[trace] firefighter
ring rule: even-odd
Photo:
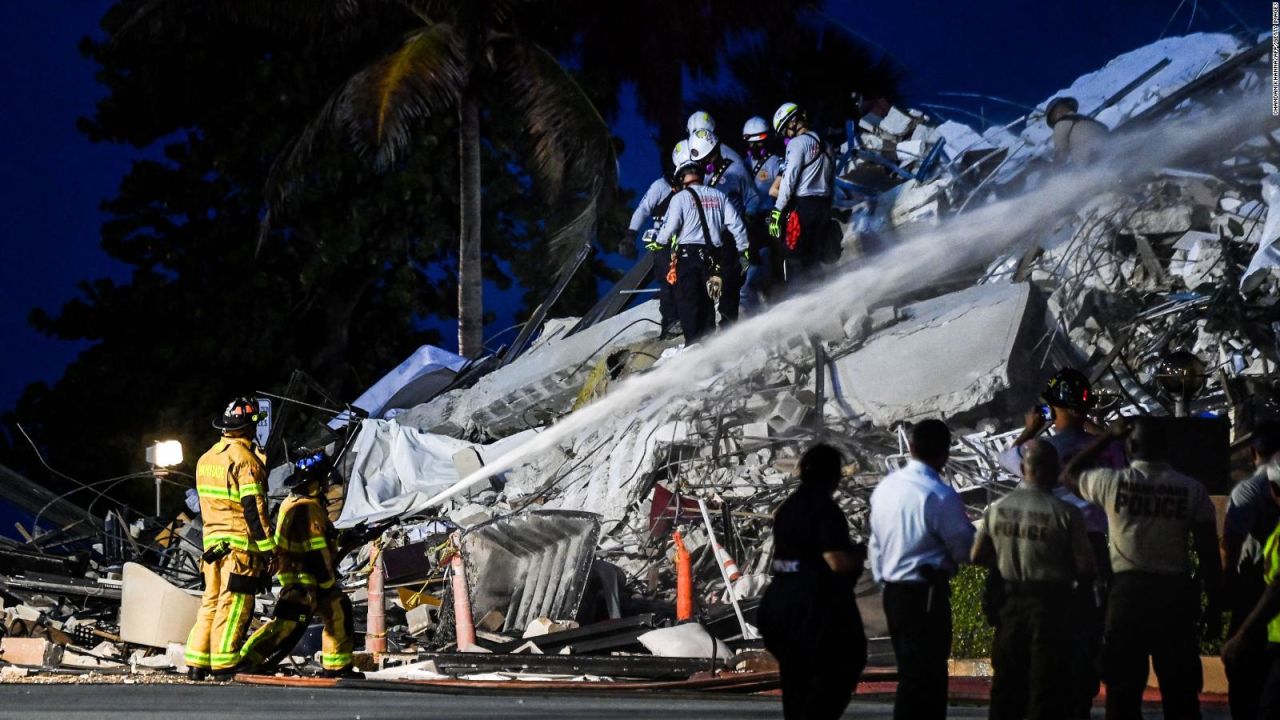
[[[771,289],[775,266],[781,276],[781,266],[774,263],[780,260],[766,229],[766,211],[771,187],[780,170],[780,159],[768,148],[769,130],[767,120],[757,116],[749,119],[743,126],[742,137],[748,148],[745,158],[751,178],[756,190],[754,203],[747,203],[747,219],[750,244],[749,253],[749,264],[744,281],[740,301],[741,310],[750,315],[756,314],[762,310],[762,299]]]
[[[643,234],[643,245],[651,252],[656,243],[656,238],[662,231],[662,225],[671,200],[682,187],[668,176],[656,179],[645,192],[632,215],[628,227],[619,244],[619,253],[629,259],[636,257],[636,242],[642,228],[647,221],[651,225]],[[665,265],[656,255],[653,259],[654,276],[658,286],[659,309],[662,326],[660,336],[664,338],[674,334],[678,317],[675,309],[674,288],[666,279]]]
[[[727,158],[723,153],[728,149],[711,130],[696,130],[688,139],[688,147],[694,159],[704,163],[704,184],[724,193],[739,216],[745,220],[758,204],[756,191],[744,163]],[[722,236],[721,251],[719,258],[724,286],[718,304],[721,324],[725,325],[738,320],[740,296],[745,270],[741,255],[730,238]]]
[[[774,131],[784,137],[787,144],[778,194],[769,218],[768,230],[771,236],[783,240],[786,257],[785,270],[789,284],[809,275],[817,268],[823,255],[822,240],[829,220],[833,194],[834,163],[822,139],[809,128],[806,113],[794,103],[785,103],[773,114]]]
[[[273,665],[296,644],[313,613],[318,614],[323,622],[322,663],[326,677],[359,677],[353,669],[353,615],[351,602],[337,582],[336,569],[338,533],[330,522],[325,503],[326,492],[333,465],[323,450],[302,449],[296,451],[293,472],[285,482],[291,493],[281,505],[277,521],[276,542],[280,591],[272,620],[262,627],[245,643],[241,671],[252,671]]]
[[[264,455],[254,442],[256,424],[266,417],[255,399],[244,397],[234,399],[212,425],[222,431],[222,437],[196,464],[196,485],[203,524],[202,572],[205,586],[202,604],[186,644],[185,659],[191,679],[229,679],[239,661],[241,647],[254,612],[254,599],[269,572],[274,544],[267,511]]]
[[[682,141],[673,152],[674,180],[684,187],[671,201],[662,233],[651,250],[657,250],[669,246],[672,260],[668,277],[675,287],[677,309],[686,344],[692,344],[714,327],[714,314],[711,302],[719,299],[723,289],[719,259],[722,234],[727,230],[739,252],[745,253],[748,247],[746,231],[741,218],[724,193],[702,184],[705,168],[701,162],[693,157],[687,143]]]

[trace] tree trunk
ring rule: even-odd
[[[483,353],[483,279],[481,269],[481,172],[479,120],[479,108],[473,93],[467,90],[462,97],[459,110],[460,118],[460,233],[458,301],[458,353],[466,357],[477,357]]]

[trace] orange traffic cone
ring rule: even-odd
[[[692,567],[690,554],[684,544],[680,534],[677,530],[673,535],[676,553],[675,559],[677,584],[676,621],[680,622],[692,620],[694,611]]]

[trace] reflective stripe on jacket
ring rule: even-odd
[[[196,488],[199,498],[203,525],[203,546],[208,549],[224,543],[235,549],[252,552],[271,552],[274,548],[265,495],[266,473],[264,464],[248,439],[224,437],[198,460],[196,467]]]

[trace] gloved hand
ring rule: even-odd
[[[627,259],[634,259],[637,254],[636,239],[638,233],[634,230],[628,229],[623,235],[617,248],[620,255]]]
[[[775,208],[770,213],[767,226],[768,232],[771,237],[776,239],[781,237],[782,227],[781,229],[782,211]]]
[[[710,297],[713,301],[718,301],[722,295],[723,283],[722,278],[718,276],[712,276],[707,282],[707,290]]]
[[[644,246],[647,251],[656,252],[661,249],[661,245],[658,241],[658,237],[659,233],[654,229],[649,229],[644,236]]]
[[[740,255],[740,268],[743,275],[747,273],[750,267],[752,258],[749,249],[743,251]]]

